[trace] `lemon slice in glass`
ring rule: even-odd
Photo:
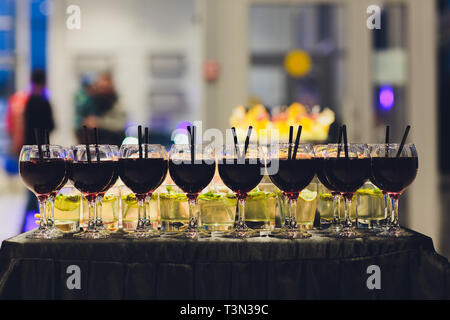
[[[317,191],[311,191],[307,189],[306,189],[302,191],[299,196],[301,196],[299,197],[305,201],[312,201],[316,199],[317,195]]]
[[[55,208],[62,211],[71,211],[77,209],[80,205],[80,196],[77,195],[73,196],[68,196],[60,195],[55,198]]]

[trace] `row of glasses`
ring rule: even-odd
[[[25,184],[38,198],[40,210],[40,222],[37,230],[27,235],[28,238],[49,239],[61,238],[64,234],[56,228],[54,221],[54,199],[61,188],[70,180],[75,187],[84,195],[88,202],[89,221],[87,229],[74,235],[75,238],[85,238],[98,239],[108,237],[109,232],[98,227],[101,217],[97,221],[97,205],[101,203],[102,196],[117,180],[116,172],[117,162],[109,145],[84,145],[72,146],[69,150],[57,145],[24,145],[19,156],[20,168],[20,174]],[[49,204],[51,208],[47,211]]]
[[[375,145],[359,144],[331,144],[315,146],[316,156],[321,162],[317,170],[317,175],[322,184],[330,190],[333,196],[333,223],[331,229],[326,230],[339,238],[351,238],[362,236],[356,229],[358,225],[358,215],[354,225],[350,217],[350,210],[354,193],[369,180],[382,191],[383,195],[390,197],[392,204],[392,218],[388,219],[388,223],[383,231],[377,234],[380,236],[397,237],[405,234],[399,226],[398,211],[398,198],[413,181],[418,171],[418,161],[417,152],[414,144],[407,144],[403,146],[399,144],[379,144]],[[342,224],[339,218],[338,210],[340,197],[344,198],[345,204],[344,209],[345,215]],[[385,200],[385,212],[388,212],[388,205]]]
[[[160,235],[152,227],[146,211],[152,194],[162,183],[169,171],[173,180],[186,194],[189,200],[189,223],[186,231],[175,236],[186,238],[196,238],[203,235],[198,229],[199,221],[197,196],[212,180],[216,166],[215,149],[208,145],[173,145],[169,156],[163,146],[147,144],[127,144],[119,148],[107,145],[78,145],[66,150],[59,146],[47,146],[47,152],[43,152],[39,146],[24,146],[20,158],[20,173],[27,187],[35,193],[39,200],[41,212],[41,223],[37,230],[28,237],[47,238],[56,238],[63,235],[54,226],[52,214],[46,218],[46,206],[69,179],[88,201],[89,222],[86,230],[73,236],[80,238],[100,239],[108,237],[109,233],[103,226],[101,209],[103,195],[120,177],[126,186],[132,190],[138,201],[138,223],[135,231],[127,236],[134,238],[146,238]],[[413,181],[417,171],[417,155],[414,145],[405,145],[400,153],[398,144],[368,146],[364,144],[334,144],[315,146],[308,144],[285,144],[270,145],[266,151],[258,145],[250,144],[244,155],[239,155],[238,149],[244,150],[244,145],[224,145],[217,155],[219,175],[226,186],[234,192],[237,198],[236,221],[233,232],[228,236],[244,238],[254,235],[245,224],[245,201],[248,193],[259,184],[266,171],[272,181],[283,193],[289,203],[285,226],[277,236],[291,238],[305,238],[311,236],[304,230],[299,229],[295,216],[297,196],[312,180],[316,174],[321,182],[333,192],[334,216],[332,229],[338,237],[347,238],[359,236],[352,223],[349,213],[353,194],[369,179],[386,194],[390,196],[393,206],[393,224],[385,233],[398,236],[401,232],[398,222],[398,198],[405,188]],[[337,211],[337,202],[342,194],[345,201],[345,218],[341,225]]]

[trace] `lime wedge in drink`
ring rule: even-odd
[[[333,196],[331,194],[327,193],[320,193],[320,200],[326,201],[327,200],[332,200],[333,198]]]
[[[362,189],[358,189],[356,193],[360,195],[367,195],[377,197],[383,197],[383,195],[380,189],[376,188],[360,188]]]
[[[108,196],[104,196],[102,202],[104,203],[111,202],[115,200],[116,200],[116,196],[110,195],[106,195]]]
[[[77,209],[80,205],[80,196],[78,195],[69,196],[61,195],[57,195],[55,199],[55,208],[62,211],[71,211]]]
[[[311,191],[307,189],[304,190],[303,189],[299,196],[305,201],[312,201],[316,199],[317,195],[317,191]]]
[[[138,208],[138,206],[136,198],[134,194],[130,194],[122,196],[122,201],[129,207]]]

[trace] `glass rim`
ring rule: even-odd
[[[189,147],[190,149],[191,145],[192,144],[181,143],[183,144],[173,144],[172,143],[171,148],[174,147],[180,146],[181,147]],[[194,146],[209,146],[213,147],[214,144],[210,142],[208,143],[195,143]]]
[[[229,143],[221,144],[221,147],[235,147],[235,145],[241,146],[245,146],[245,142],[241,142],[236,144],[232,143]],[[253,142],[254,143],[249,142],[248,147],[266,147],[271,145],[269,144],[265,144],[265,145]]]
[[[366,146],[369,144],[365,143],[347,143],[348,146],[358,146],[358,145],[362,146]],[[335,146],[340,145],[344,145],[346,144],[342,142],[340,143],[330,143],[326,145],[328,146]]]
[[[41,144],[41,146],[46,146],[48,145],[50,147],[56,147],[66,149],[66,148],[60,145],[54,144]],[[34,148],[38,149],[38,145],[36,144],[34,145],[24,145],[23,144],[22,149],[27,148]]]
[[[400,143],[375,143],[371,144],[368,144],[368,146],[399,146],[402,144]],[[409,146],[415,146],[415,144],[413,143],[406,143],[405,142],[404,147]]]
[[[99,145],[93,144],[89,144],[89,147],[93,146],[94,147],[98,146],[99,147],[108,147],[113,146],[115,145],[105,144],[97,144]],[[73,145],[68,148],[72,149],[76,147],[77,148],[81,147],[86,148],[86,144],[76,144],[78,145]]]
[[[273,143],[268,145],[269,147],[272,146],[295,146],[295,142],[290,143],[288,142],[280,142],[278,143]],[[314,147],[314,145],[310,143],[306,142],[302,142],[297,145],[299,146],[309,146]]]

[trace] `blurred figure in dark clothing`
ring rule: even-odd
[[[28,145],[32,145],[37,143],[34,136],[34,128],[46,128],[50,134],[54,127],[54,121],[51,106],[45,94],[46,82],[46,76],[44,71],[36,68],[31,75],[31,84],[32,86],[30,95],[25,108],[24,117],[25,136],[24,143]]]

